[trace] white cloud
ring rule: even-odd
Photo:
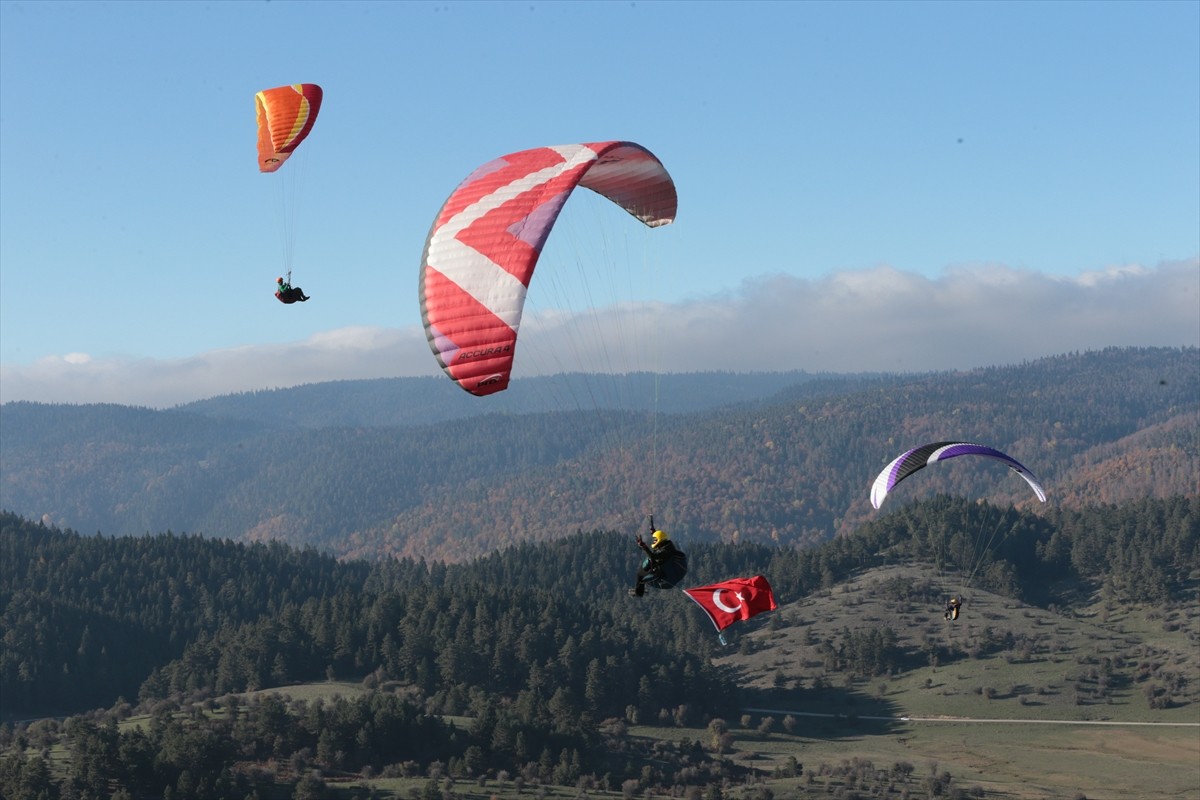
[[[397,364],[418,365],[418,355],[427,360],[420,374],[432,374],[437,370],[421,332],[413,329],[345,328],[317,334],[306,340],[287,344],[251,345],[213,351],[182,359],[96,359],[81,354],[43,359],[29,366],[0,366],[0,401],[23,400],[77,403],[108,402],[161,408],[216,395],[250,390],[278,388],[322,381],[387,377],[418,372],[397,372]]]
[[[1012,363],[1066,352],[1114,346],[1200,346],[1200,258],[1153,266],[1119,266],[1063,278],[996,265],[958,267],[934,279],[885,267],[838,273],[811,280],[784,275],[759,277],[728,293],[671,305],[645,305],[601,310],[580,318],[559,312],[528,313],[523,324],[517,376],[579,368],[656,369],[666,372],[714,370],[927,371]],[[77,352],[21,366],[0,366],[0,401],[24,400],[79,403],[105,402],[162,407],[221,394],[334,380],[438,374],[437,367],[418,326],[395,329],[344,327],[284,345],[252,345],[208,352],[184,359],[101,359]]]

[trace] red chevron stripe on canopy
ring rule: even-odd
[[[482,396],[506,389],[510,379],[525,296],[543,246],[565,202],[577,185],[601,194],[652,228],[673,222],[677,208],[675,184],[659,160],[649,150],[630,142],[615,141],[538,148],[505,155],[479,167],[451,193],[434,220],[425,247],[419,285],[422,317],[430,347],[447,375],[468,392]]]

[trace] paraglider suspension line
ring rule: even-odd
[[[994,508],[990,504],[980,524],[980,530],[976,537],[976,543],[971,564],[964,583],[964,587],[969,586],[986,560],[991,548],[997,537],[1004,521],[1004,513],[999,509]],[[990,521],[992,513],[996,513],[996,521],[990,532],[984,540],[983,534]]]

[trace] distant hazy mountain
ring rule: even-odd
[[[1036,473],[1050,495],[1047,507],[1196,493],[1200,432],[1200,351],[1128,348],[1052,357],[1024,364],[936,374],[863,376],[706,374],[528,379],[495,396],[476,399],[444,380],[421,378],[332,383],[216,398],[165,411],[107,405],[78,406],[12,403],[0,407],[0,507],[21,515],[90,533],[133,534],[171,530],[242,540],[281,539],[346,555],[402,554],[455,560],[524,540],[544,541],[595,527],[638,532],[650,511],[681,538],[790,544],[820,542],[875,516],[867,497],[875,473],[907,446],[942,439],[977,440],[1009,452]],[[1022,481],[998,465],[959,461],[922,471],[888,499],[887,509],[939,491],[1042,508]]]
[[[726,405],[760,402],[788,386],[813,385],[830,391],[881,379],[877,377],[821,375],[797,371],[776,373],[700,373],[659,375],[644,373],[618,376],[573,374],[515,380],[508,391],[483,398],[472,396],[444,377],[403,378],[332,382],[227,395],[182,405],[177,408],[215,418],[247,420],[307,428],[415,426],[489,414],[524,414],[572,409],[654,410],[667,414],[709,410]]]

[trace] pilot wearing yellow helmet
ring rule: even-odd
[[[687,564],[686,555],[676,547],[665,532],[652,526],[651,544],[647,545],[639,534],[636,541],[638,545],[645,553],[645,558],[637,573],[635,587],[629,591],[631,595],[639,597],[643,596],[646,583],[649,582],[657,588],[672,588],[687,573]]]

